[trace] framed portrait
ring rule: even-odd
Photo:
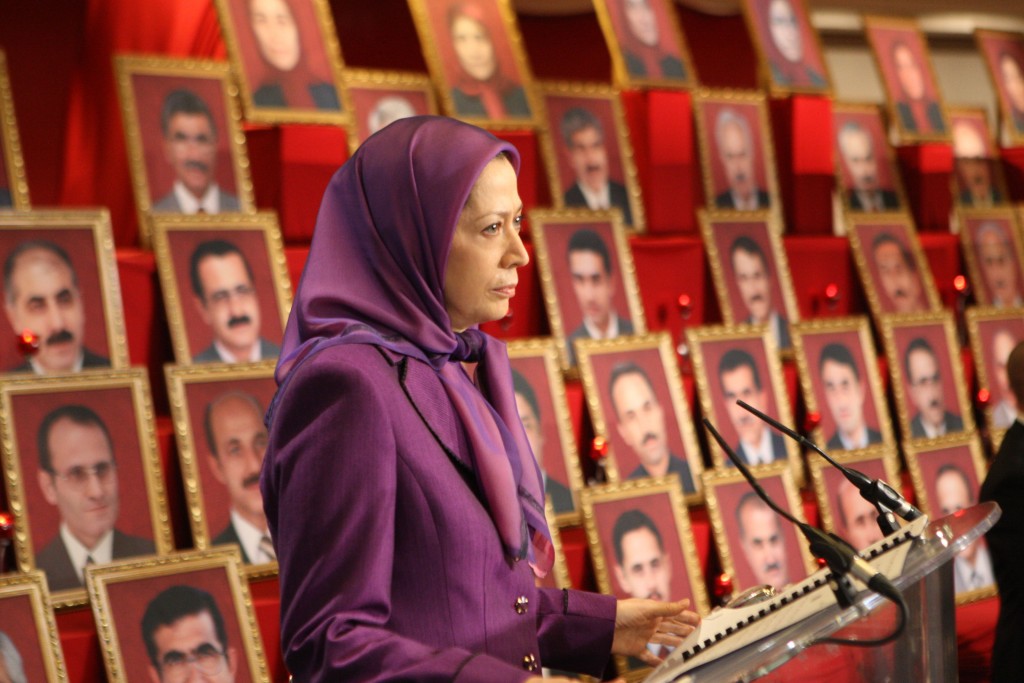
[[[0,407],[5,419],[0,422],[0,436],[7,494],[15,519],[14,543],[20,571],[43,570],[57,605],[80,603],[85,597],[83,570],[87,564],[106,564],[119,559],[170,552],[173,548],[147,375],[143,367],[126,370],[47,378],[16,378],[0,382]]]
[[[779,209],[779,197],[775,172],[775,161],[764,95],[758,92],[702,89],[695,93],[694,104],[706,202],[708,208],[742,210]]]
[[[794,326],[794,344],[797,367],[807,413],[818,417],[812,436],[816,443],[832,455],[842,452],[895,447],[894,437],[869,321],[863,316],[843,318],[825,318],[802,322]]]
[[[552,334],[561,344],[563,369],[576,368],[576,358],[573,344],[577,339],[606,338],[646,333],[647,329],[631,253],[621,222],[621,214],[615,209],[597,212],[577,209],[548,210],[536,209],[529,212],[531,236],[536,253],[543,295]]]
[[[278,357],[291,301],[291,289],[280,231],[275,213],[263,212],[244,216],[160,216],[153,219],[153,243],[177,364],[254,362]]]
[[[703,470],[703,462],[692,420],[692,411],[686,398],[673,342],[667,331],[653,334],[608,340],[585,339],[578,341],[579,367],[588,408],[596,435],[604,437],[609,444],[606,472],[612,481],[631,480],[677,474],[686,501],[692,503],[702,500],[699,475]]]
[[[246,120],[270,123],[345,123],[348,107],[341,76],[343,63],[328,0],[216,0],[215,4],[234,73],[238,80]]]
[[[951,311],[885,316],[882,321],[882,332],[902,437],[905,443],[928,438],[972,432],[975,427],[960,356],[955,323]]]
[[[554,564],[545,577],[536,577],[535,582],[538,587],[562,589],[573,588],[561,541],[561,536],[557,527],[559,526],[558,515],[554,510],[552,502],[552,497],[548,494],[545,505],[545,516],[551,531],[551,537],[554,554]]]
[[[532,91],[532,80],[511,0],[408,0],[427,64],[434,82],[440,91],[443,110],[450,116],[489,128],[534,127],[537,123],[538,106]]]
[[[956,204],[962,207],[987,208],[1009,204],[1009,199],[1000,157],[993,137],[989,130],[987,114],[983,107],[968,108],[951,108],[947,109],[950,120],[954,154],[953,195]]]
[[[886,213],[882,214],[847,214],[848,236],[856,267],[873,317],[878,322],[885,314],[925,312],[941,310],[942,304],[926,259],[910,217],[905,213]]]
[[[858,489],[843,476],[842,472],[820,457],[810,456],[808,462],[823,529],[841,536],[859,552],[885,537],[877,522],[878,509],[862,497]],[[856,470],[872,478],[882,480],[899,491],[901,486],[897,453],[894,447],[887,447],[875,452],[848,452],[834,454],[834,459],[841,464]]]
[[[348,131],[349,148],[352,153],[370,136],[394,121],[416,115],[433,115],[439,113],[432,84],[426,74],[410,72],[358,69],[346,69],[342,76],[352,105]]]
[[[544,106],[544,125],[539,129],[553,201],[558,208],[620,209],[626,227],[642,232],[645,226],[644,209],[631,145],[618,92],[607,86],[577,82],[540,82],[537,89]]]
[[[998,100],[1002,133],[1005,146],[1017,146],[1024,142],[1024,33],[999,31],[984,29],[975,29],[975,40],[983,57]]]
[[[949,140],[949,125],[923,33],[914,19],[867,15],[864,19],[864,29],[880,74],[891,122],[895,124],[899,139],[904,142]]]
[[[65,682],[67,677],[63,654],[45,578],[41,571],[31,571],[26,573],[0,576],[0,611],[3,615],[3,623],[0,627],[0,672],[5,672],[9,681],[48,681]]]
[[[28,210],[30,206],[27,178],[20,143],[11,88],[7,70],[5,53],[0,49],[0,210]]]
[[[167,680],[178,674],[183,681],[194,667],[211,679],[225,673],[224,679],[268,683],[270,679],[251,596],[240,569],[240,560],[236,548],[217,550],[181,553],[159,558],[123,562],[103,567],[90,567],[87,572],[89,595],[96,627],[99,634],[108,678],[113,683],[147,680]],[[180,652],[182,632],[189,634],[187,644],[194,645],[186,658]]]
[[[687,511],[676,475],[622,482],[584,489],[581,494],[584,522],[598,586],[601,592],[622,599],[634,597],[670,601],[690,598],[693,611],[706,615],[710,609]],[[648,667],[638,658],[615,656],[619,674],[630,675]]]
[[[0,213],[0,258],[10,272],[11,292],[3,291],[8,338],[19,337],[19,343],[0,344],[0,367],[4,373],[63,374],[102,368],[123,369],[129,364],[123,307],[109,214],[106,209],[69,211],[47,210]]]
[[[594,7],[611,56],[614,80],[619,87],[649,86],[659,88],[690,88],[698,84],[693,62],[672,4],[664,0],[594,0]]]
[[[938,519],[977,504],[980,487],[986,473],[981,445],[976,435],[962,435],[957,437],[942,438],[908,445],[905,454],[919,508],[932,519]],[[961,551],[954,559],[954,588],[958,605],[994,595],[997,591],[991,559],[983,536]]]
[[[830,93],[830,78],[817,33],[811,24],[804,0],[743,0],[742,7],[748,29],[760,61],[761,80],[773,95],[781,95],[793,93]]]
[[[144,247],[150,245],[149,218],[150,214],[180,214],[253,212],[255,206],[237,92],[228,63],[214,61],[126,55],[116,55],[115,61],[116,76],[129,157],[129,164]]]
[[[997,307],[1024,306],[1024,249],[1021,232],[1015,213],[1010,207],[1005,208],[979,209],[960,208],[959,213],[960,232],[964,255],[976,300],[979,304]]]
[[[201,550],[218,545],[237,544],[244,565],[265,565],[277,561],[271,544],[259,486],[259,476],[268,441],[267,430],[263,418],[277,388],[273,360],[258,363],[238,365],[165,366],[165,371],[194,547]]]
[[[833,125],[835,144],[837,190],[840,195],[845,210],[851,212],[877,212],[902,210],[908,206],[895,158],[887,137],[881,111],[877,104],[863,105],[836,103],[833,107]]]
[[[573,430],[560,364],[559,343],[549,337],[508,341],[508,352],[512,370],[514,392],[520,416],[532,449],[544,476],[546,496],[551,504],[555,522],[558,526],[579,523],[578,491],[585,485]]]
[[[706,471],[703,475],[707,508],[715,544],[724,572],[732,577],[734,590],[739,592],[753,586],[770,585],[777,590],[803,579],[818,568],[803,537],[795,526],[775,512],[757,496],[741,473],[734,469],[730,471]],[[801,521],[805,522],[798,488],[793,479],[791,470],[782,463],[753,466],[752,472],[771,500]]]
[[[1015,346],[1024,340],[1024,308],[969,307],[966,311],[966,320],[979,391],[987,392],[988,400],[983,405],[990,443],[996,448],[1001,443],[1006,431],[1016,420],[1018,409],[1016,399],[1009,383],[1006,366],[1009,355]]]
[[[710,266],[718,303],[727,324],[740,323],[767,324],[779,350],[792,350],[790,324],[799,321],[799,314],[777,217],[770,211],[747,212],[719,210],[713,211],[699,210],[698,214],[704,243]]]
[[[803,481],[803,468],[798,444],[779,433],[736,403],[741,400],[784,424],[792,426],[794,421],[785,386],[777,347],[766,325],[711,325],[687,328],[686,339],[690,350],[702,415],[709,419],[737,455],[748,465],[766,464],[784,460],[791,467],[794,479],[800,485]],[[728,470],[734,468],[731,462],[713,440],[709,442],[713,465],[717,469]]]

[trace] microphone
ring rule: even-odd
[[[850,606],[853,601],[853,595],[848,584],[844,585],[840,578],[851,574],[874,591],[895,602],[902,602],[902,596],[890,580],[865,561],[846,541],[833,534],[828,534],[798,519],[771,499],[746,465],[742,462],[706,416],[702,421],[713,437],[751,486],[757,495],[775,512],[792,523],[803,533],[809,544],[812,553],[825,561],[837,579],[836,593],[837,599],[844,608]]]
[[[876,506],[880,506],[907,521],[912,521],[923,516],[922,512],[910,503],[892,487],[883,481],[871,478],[861,472],[838,463],[814,442],[741,400],[737,400],[737,404],[775,429],[814,451],[835,467],[857,488],[864,499]]]

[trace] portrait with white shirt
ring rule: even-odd
[[[148,216],[152,214],[209,214],[251,212],[255,210],[244,135],[240,128],[241,114],[237,100],[233,97],[228,64],[212,61],[119,55],[115,62],[133,185],[144,243],[148,240]]]
[[[904,191],[893,151],[887,139],[881,110],[879,105],[834,103],[832,116],[837,189],[846,210],[867,213],[899,210],[907,206]]]
[[[22,378],[7,380],[0,387],[0,395],[10,411],[2,425],[4,441],[15,446],[3,454],[8,469],[21,475],[8,483],[8,494],[15,517],[18,566],[23,570],[37,568],[45,572],[51,591],[72,602],[84,599],[84,568],[136,556],[166,553],[173,549],[147,376],[143,368],[56,378]]]
[[[153,220],[153,241],[176,361],[180,364],[248,363],[277,358],[284,328],[291,305],[291,288],[276,214],[258,213],[244,216],[162,216]]]
[[[1012,208],[992,209],[960,209],[959,214],[963,252],[977,303],[997,307],[1024,306],[1024,253],[1018,221]]]
[[[1007,364],[1009,354],[1017,343],[1024,340],[1024,307],[1000,308],[973,305],[966,310],[966,325],[970,342],[979,391],[987,392],[988,398],[983,407],[990,443],[997,445],[1001,443],[1007,430],[1017,418],[1019,408],[1008,379]]]
[[[858,489],[848,482],[840,470],[821,457],[810,457],[807,461],[821,519],[821,525],[824,530],[836,533],[859,551],[885,536],[876,522],[878,513],[874,505],[863,499]],[[899,490],[901,485],[898,453],[894,447],[890,446],[871,451],[839,452],[832,456],[835,461],[859,471],[874,479],[879,479]]]

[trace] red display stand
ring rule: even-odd
[[[805,235],[832,234],[832,193],[835,186],[832,119],[832,100],[823,96],[796,95],[783,99],[769,100],[780,190],[788,234]]]
[[[1011,148],[1002,148],[1001,153],[1006,178],[1007,186],[1010,198],[1013,202],[1019,202],[1024,201],[1024,147],[1015,147]]]
[[[915,145],[901,146],[895,149],[903,171],[903,178],[910,205],[919,231],[948,232],[952,205],[951,186],[951,175],[953,171],[953,157],[951,143],[924,143]]]

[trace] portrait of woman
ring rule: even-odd
[[[643,84],[661,87],[688,87],[694,85],[696,79],[683,35],[676,21],[672,4],[659,0],[601,0],[594,3],[612,58],[617,83],[624,86]]]

